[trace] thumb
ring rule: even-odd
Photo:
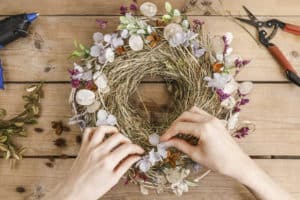
[[[197,147],[190,144],[184,140],[182,139],[177,138],[173,138],[164,143],[169,147],[174,147],[179,150],[186,154],[191,158],[194,160],[196,159],[197,149]]]

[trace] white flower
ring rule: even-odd
[[[189,27],[189,21],[187,20],[183,20],[182,22],[182,26],[186,29],[190,28]]]
[[[227,48],[224,56],[226,57],[230,55],[232,53],[233,49],[234,48],[228,47],[230,48]]]
[[[154,4],[150,2],[146,2],[144,3],[140,6],[140,10],[143,15],[148,17],[152,17],[156,15],[157,11],[157,6]]]
[[[164,143],[159,143],[157,146],[157,152],[161,157],[163,159],[167,158],[168,153],[166,144]]]
[[[151,145],[156,146],[160,143],[160,136],[158,134],[154,133],[155,134],[151,134],[149,137],[149,141]]]
[[[100,102],[99,101],[95,101],[94,103],[88,106],[87,107],[87,112],[90,113],[95,113],[100,107]]]
[[[224,34],[225,42],[227,45],[231,44],[231,43],[233,39],[233,34],[231,32],[227,32]]]
[[[206,86],[211,87],[218,89],[224,89],[225,85],[232,79],[232,75],[226,74],[214,73],[213,76],[213,78],[207,76],[203,79],[206,81],[208,81],[208,85]]]
[[[151,34],[153,32],[153,28],[149,25],[148,24],[147,29],[148,34]]]
[[[165,3],[165,8],[168,13],[172,11],[172,7],[170,3],[168,2]]]
[[[253,88],[253,83],[251,82],[244,82],[240,84],[239,87],[239,91],[242,95],[246,95],[250,93]]]
[[[112,48],[107,48],[105,52],[105,57],[107,61],[112,62],[114,61],[115,55]]]
[[[95,101],[95,93],[90,90],[86,89],[83,89],[79,90],[76,94],[75,98],[76,102],[80,105],[87,106],[93,104]]]
[[[93,39],[96,44],[99,43],[101,43],[102,42],[104,38],[103,34],[99,32],[95,32],[93,35]]]
[[[115,116],[111,114],[109,114],[106,120],[107,124],[113,126],[117,124],[117,120]]]
[[[74,66],[74,70],[76,70],[80,73],[83,73],[84,71],[83,67],[81,66],[76,63],[74,63],[73,66]]]
[[[96,72],[95,72],[93,76],[94,82],[98,89],[98,90],[103,91],[107,90],[108,86],[108,80],[105,74],[98,71]]]
[[[164,29],[164,37],[168,42],[170,38],[174,36],[175,36],[175,34],[179,33],[183,33],[183,29],[180,25],[175,23],[170,23],[172,24],[168,24]]]
[[[239,112],[237,112],[233,114],[229,119],[227,124],[227,128],[230,130],[234,129],[237,125],[238,122]]]
[[[146,172],[152,167],[150,166],[152,166],[150,161],[149,160],[149,156],[147,155],[145,156],[143,156],[141,160],[137,162],[136,166],[139,167],[140,170],[145,173]]]
[[[183,196],[181,195],[185,192],[188,192],[189,188],[188,190],[188,184],[184,181],[179,181],[181,182],[173,183],[171,186],[172,191],[178,196]]]
[[[123,31],[122,29],[121,36],[123,39],[127,39],[129,36],[129,31],[126,29],[124,29]]]
[[[162,159],[158,152],[155,152],[155,151],[154,147],[149,153],[149,160],[153,166],[154,165],[156,164],[154,163],[161,161]]]
[[[179,32],[169,38],[169,40],[168,40],[171,47],[176,47],[180,45],[185,43],[186,41],[186,36],[184,32]]]
[[[223,92],[227,94],[231,94],[237,91],[239,86],[239,84],[232,78],[225,86]]]
[[[231,95],[230,97],[226,99],[221,102],[221,106],[227,108],[225,109],[230,109],[234,108],[235,104],[236,106],[236,101]]]
[[[107,119],[108,114],[106,110],[102,109],[98,111],[97,114],[97,120],[104,121]]]
[[[117,120],[115,116],[111,114],[110,114],[105,110],[102,109],[97,112],[97,119],[96,126],[105,125],[115,126],[117,124]]]
[[[136,35],[132,35],[129,39],[129,45],[131,49],[135,51],[139,51],[143,49],[143,41],[141,37],[142,36]]]
[[[124,45],[124,41],[123,41],[122,37],[117,37],[119,36],[115,33],[111,34],[105,34],[104,36],[104,40],[106,43],[106,45],[111,45],[112,49],[113,47],[114,49]]]

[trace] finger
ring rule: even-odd
[[[179,134],[189,134],[194,136],[198,138],[200,137],[200,133],[199,128],[200,127],[199,123],[185,122],[176,122],[164,133],[160,139],[162,141],[166,141],[175,136]]]
[[[104,140],[105,135],[109,134],[113,134],[118,133],[118,129],[116,127],[110,126],[101,126],[97,127],[91,139],[90,143],[92,146],[96,146],[100,144],[101,142],[102,144],[103,138]]]
[[[143,154],[144,152],[144,150],[139,146],[138,145],[129,143],[124,143],[126,144],[123,144],[113,151],[113,152],[108,156],[112,158],[112,166],[115,167],[124,159],[130,155],[139,154]]]
[[[197,113],[189,111],[186,111],[182,113],[175,121],[176,122],[190,122],[199,123],[206,120],[207,118],[207,116],[199,114],[200,113]]]
[[[131,143],[131,141],[125,136],[119,133],[115,133],[106,140],[103,143],[101,150],[102,151],[105,153],[109,153],[110,152],[114,149],[121,144],[127,143]]]
[[[87,127],[89,128],[85,128],[82,139],[82,145],[83,145],[87,144],[90,140],[93,134],[96,129],[97,128],[91,127]]]
[[[128,170],[132,165],[141,159],[141,156],[133,155],[127,158],[121,163],[120,164],[115,170],[115,174],[116,173],[118,177],[122,177]]]
[[[189,111],[203,115],[207,116],[211,116],[211,115],[202,109],[196,106],[193,106]]]
[[[193,159],[195,154],[196,151],[197,153],[197,148],[194,146],[190,144],[184,140],[178,138],[174,138],[164,143],[169,147],[174,147],[187,155]]]

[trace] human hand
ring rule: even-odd
[[[226,129],[221,121],[215,117],[196,107],[194,107],[187,111],[177,118],[161,138],[161,141],[166,142],[167,145],[175,147],[189,156],[196,162],[200,163],[208,168],[225,175],[233,177],[238,179],[249,166],[252,162],[250,158],[243,152]],[[190,134],[200,139],[197,145],[192,145],[184,140],[175,137],[178,133],[185,134]]]
[[[139,154],[143,154],[144,150],[137,145],[131,143],[130,140],[118,132],[117,128],[109,126],[102,126],[98,128],[88,128],[84,131],[81,149],[68,175],[62,183],[62,184],[55,188],[47,198],[53,200],[86,200],[84,199],[94,200],[98,199],[111,189],[131,166],[140,159]],[[111,135],[108,139],[104,140],[105,136],[111,133]]]

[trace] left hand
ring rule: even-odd
[[[117,128],[109,126],[102,126],[98,128],[87,128],[84,132],[82,145],[78,155],[68,175],[61,184],[56,187],[45,199],[58,200],[95,200],[101,197],[113,187],[133,164],[139,160],[140,158],[139,154],[143,154],[144,150],[139,146],[131,143],[131,141],[123,135],[118,132]],[[112,134],[108,139],[104,140],[106,134]]]

